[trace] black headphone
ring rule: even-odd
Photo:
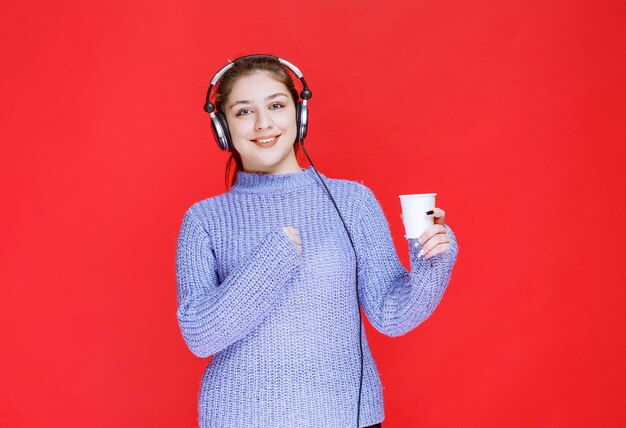
[[[300,70],[288,61],[272,55],[258,54],[254,54],[238,58],[222,68],[217,72],[211,81],[206,97],[206,101],[203,109],[210,114],[213,133],[219,148],[232,153],[234,149],[227,122],[226,117],[222,112],[216,110],[215,106],[210,100],[212,89],[219,81],[225,72],[235,65],[239,61],[243,59],[256,58],[265,58],[274,59],[294,73],[301,81],[303,85],[303,89],[300,95],[301,101],[297,101],[296,110],[296,116],[297,132],[296,141],[298,141],[303,145],[307,133],[308,119],[307,101],[312,95]]]

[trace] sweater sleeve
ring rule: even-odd
[[[184,340],[195,356],[204,357],[215,354],[249,334],[268,314],[279,297],[284,286],[299,264],[301,259],[297,246],[280,228],[270,231],[260,243],[240,265],[235,268],[219,283],[216,267],[216,260],[210,244],[210,237],[195,216],[190,207],[183,219],[178,240],[176,258],[177,299],[178,303],[177,318]]]
[[[456,260],[458,249],[456,238],[450,227],[445,225],[450,235],[451,242],[447,250],[428,259],[417,257],[422,247],[416,239],[408,239],[411,270],[409,273],[400,262],[393,243],[387,221],[379,204],[371,190],[366,188],[366,198],[358,225],[356,240],[358,259],[358,268],[359,300],[369,321],[381,333],[391,336],[400,336],[410,331],[427,319],[439,303],[450,280],[452,268]]]

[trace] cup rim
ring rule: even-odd
[[[436,193],[424,193],[422,194],[411,194],[399,195],[399,198],[410,198],[429,197],[435,196],[438,194]]]

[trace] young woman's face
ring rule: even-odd
[[[284,84],[274,79],[264,72],[255,73],[239,78],[234,85],[229,96],[223,104],[222,110],[226,117],[233,144],[240,155],[246,172],[257,172],[279,174],[297,172],[302,172],[296,160],[293,144],[297,135],[295,106],[288,89]]]

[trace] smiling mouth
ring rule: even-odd
[[[257,144],[257,145],[266,146],[273,146],[274,144],[277,140],[282,134],[281,134],[273,136],[256,139],[251,141]]]

